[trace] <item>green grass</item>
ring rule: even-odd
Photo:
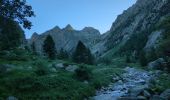
[[[161,93],[165,90],[170,88],[170,75],[167,73],[163,73],[165,74],[162,74],[155,80],[154,85],[152,88],[153,91],[159,93]]]
[[[51,60],[44,58],[38,57],[40,56],[29,55],[29,57],[27,61],[21,60],[9,60],[0,58],[0,64],[10,64],[14,66],[11,71],[7,72],[3,74],[0,74],[0,98],[5,99],[9,96],[14,96],[18,98],[18,99],[25,100],[29,99],[30,100],[48,100],[46,99],[55,100],[81,100],[92,96],[96,94],[95,93],[96,89],[100,89],[102,86],[107,87],[110,83],[114,83],[115,82],[111,79],[114,77],[123,73],[125,72],[122,69],[128,66],[137,66],[137,69],[141,67],[137,64],[132,63],[128,64],[126,62],[125,57],[115,57],[112,59],[110,64],[106,64],[102,63],[96,65],[76,64],[68,60],[66,61],[55,59],[57,60]],[[86,67],[89,71],[91,71],[89,74],[90,76],[88,80],[88,83],[84,82],[84,80],[80,80],[76,77],[76,73],[72,72],[69,72],[65,70],[60,68],[55,71],[48,70],[48,72],[49,73],[42,74],[40,75],[36,73],[37,67],[37,66],[42,67],[46,67],[42,70],[47,70],[46,68],[47,68],[51,69],[51,65],[54,64],[59,64],[57,63],[61,63],[69,65],[73,65],[82,66]],[[36,63],[41,61],[41,64]]]
[[[35,100],[44,100],[48,99],[53,100],[81,100],[89,97],[95,95],[95,91],[103,86],[107,86],[111,81],[112,83],[112,77],[117,74],[121,74],[119,73],[122,72],[121,68],[115,68],[115,66],[109,65],[101,65],[97,66],[93,65],[89,65],[72,63],[71,61],[55,60],[50,60],[36,56],[31,56],[30,54],[30,58],[26,61],[8,60],[0,58],[0,64],[10,64],[14,66],[11,71],[7,72],[3,74],[0,74],[0,98],[5,99],[9,96],[14,96],[22,100],[28,99]],[[57,64],[57,63],[61,63],[71,65],[84,66],[88,68],[92,72],[89,81],[88,79],[88,84],[83,81],[78,80],[75,76],[75,73],[71,72],[69,72],[63,69],[59,69],[55,72],[51,72],[47,74],[43,75],[37,75],[35,72],[37,66],[36,62],[41,62],[43,66],[45,66],[50,69],[50,65],[54,63]]]

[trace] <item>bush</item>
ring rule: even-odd
[[[152,49],[147,53],[147,56],[148,62],[154,61],[154,60],[158,59],[157,53],[156,52],[154,48],[150,48]]]
[[[41,76],[46,75],[50,72],[48,67],[45,65],[44,64],[42,61],[38,61],[34,63],[35,67],[36,67],[34,72],[39,76]]]
[[[147,61],[146,55],[144,51],[141,51],[139,59],[139,61],[141,65],[142,66],[146,66],[148,62]]]
[[[68,59],[69,57],[68,52],[67,54],[67,50],[66,52],[63,48],[61,49],[60,50],[60,51],[57,56],[57,58],[62,59]]]
[[[101,63],[108,65],[111,64],[112,61],[110,61],[112,60],[106,57],[102,58],[101,58],[96,62]]]
[[[97,79],[94,79],[93,83],[92,81],[92,85],[93,85],[95,89],[100,89],[103,85],[101,81],[102,80]]]
[[[21,61],[25,61],[29,60],[29,55],[27,51],[26,50],[17,48],[18,49],[16,49],[9,51],[1,51],[0,54],[0,58],[7,60],[13,61],[11,60]]]
[[[129,55],[126,55],[126,63],[131,63],[131,60]]]
[[[7,71],[7,67],[3,65],[0,64],[0,75],[6,72]]]
[[[90,80],[90,79],[92,75],[91,70],[89,68],[82,66],[80,66],[75,72],[75,74],[78,80],[82,81],[86,80]]]

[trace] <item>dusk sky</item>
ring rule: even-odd
[[[72,27],[77,30],[81,30],[83,28],[87,26],[93,27],[97,29],[102,33],[103,33],[109,30],[112,24],[118,15],[131,6],[137,1],[135,0],[27,0],[28,4],[32,6],[36,15],[37,16],[30,19],[33,24],[33,26],[31,30],[25,30],[26,38],[30,38],[33,32],[36,32],[40,34],[56,26],[60,26],[58,27],[63,28],[68,24],[71,24]]]

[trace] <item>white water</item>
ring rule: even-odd
[[[128,67],[124,69],[125,71],[125,72],[121,77],[120,79],[122,79],[111,85],[109,85],[109,87],[101,89],[101,90],[96,92],[96,97],[95,95],[94,100],[118,100],[116,99],[123,96],[127,96],[131,95],[128,91],[131,89],[136,88],[143,89],[148,88],[148,83],[152,76],[149,72],[146,71],[133,68],[130,68]]]

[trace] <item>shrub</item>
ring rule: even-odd
[[[142,66],[146,66],[147,64],[147,59],[144,51],[141,51],[139,59],[139,61],[141,65]]]
[[[25,61],[29,60],[29,55],[27,51],[26,50],[17,48],[18,49],[16,49],[9,51],[1,51],[0,54],[0,58],[12,61],[12,60],[21,61]]]
[[[86,67],[82,66],[80,66],[75,72],[75,74],[78,80],[82,81],[86,80],[90,80],[90,79],[92,75],[90,74],[92,74],[90,69]]]
[[[157,54],[154,48],[150,48],[152,49],[148,52],[147,56],[148,62],[153,61],[157,59],[158,59]]]
[[[6,72],[7,71],[7,67],[3,65],[0,64],[0,75]]]
[[[95,89],[100,89],[101,88],[103,84],[102,85],[101,80],[97,79],[93,79],[95,80],[92,82],[92,86],[93,85]]]
[[[131,63],[131,60],[129,55],[126,55],[126,63]]]
[[[57,56],[59,59],[68,59],[69,57],[68,52],[67,54],[67,50],[66,52],[62,47],[60,50],[60,51]]]
[[[47,75],[49,72],[49,68],[45,65],[44,64],[42,61],[36,61],[38,62],[34,62],[36,63],[34,64],[36,68],[35,67],[35,72],[38,76]]]
[[[111,64],[112,61],[110,61],[112,60],[107,57],[102,57],[104,58],[101,58],[96,62],[101,63],[108,65]]]

